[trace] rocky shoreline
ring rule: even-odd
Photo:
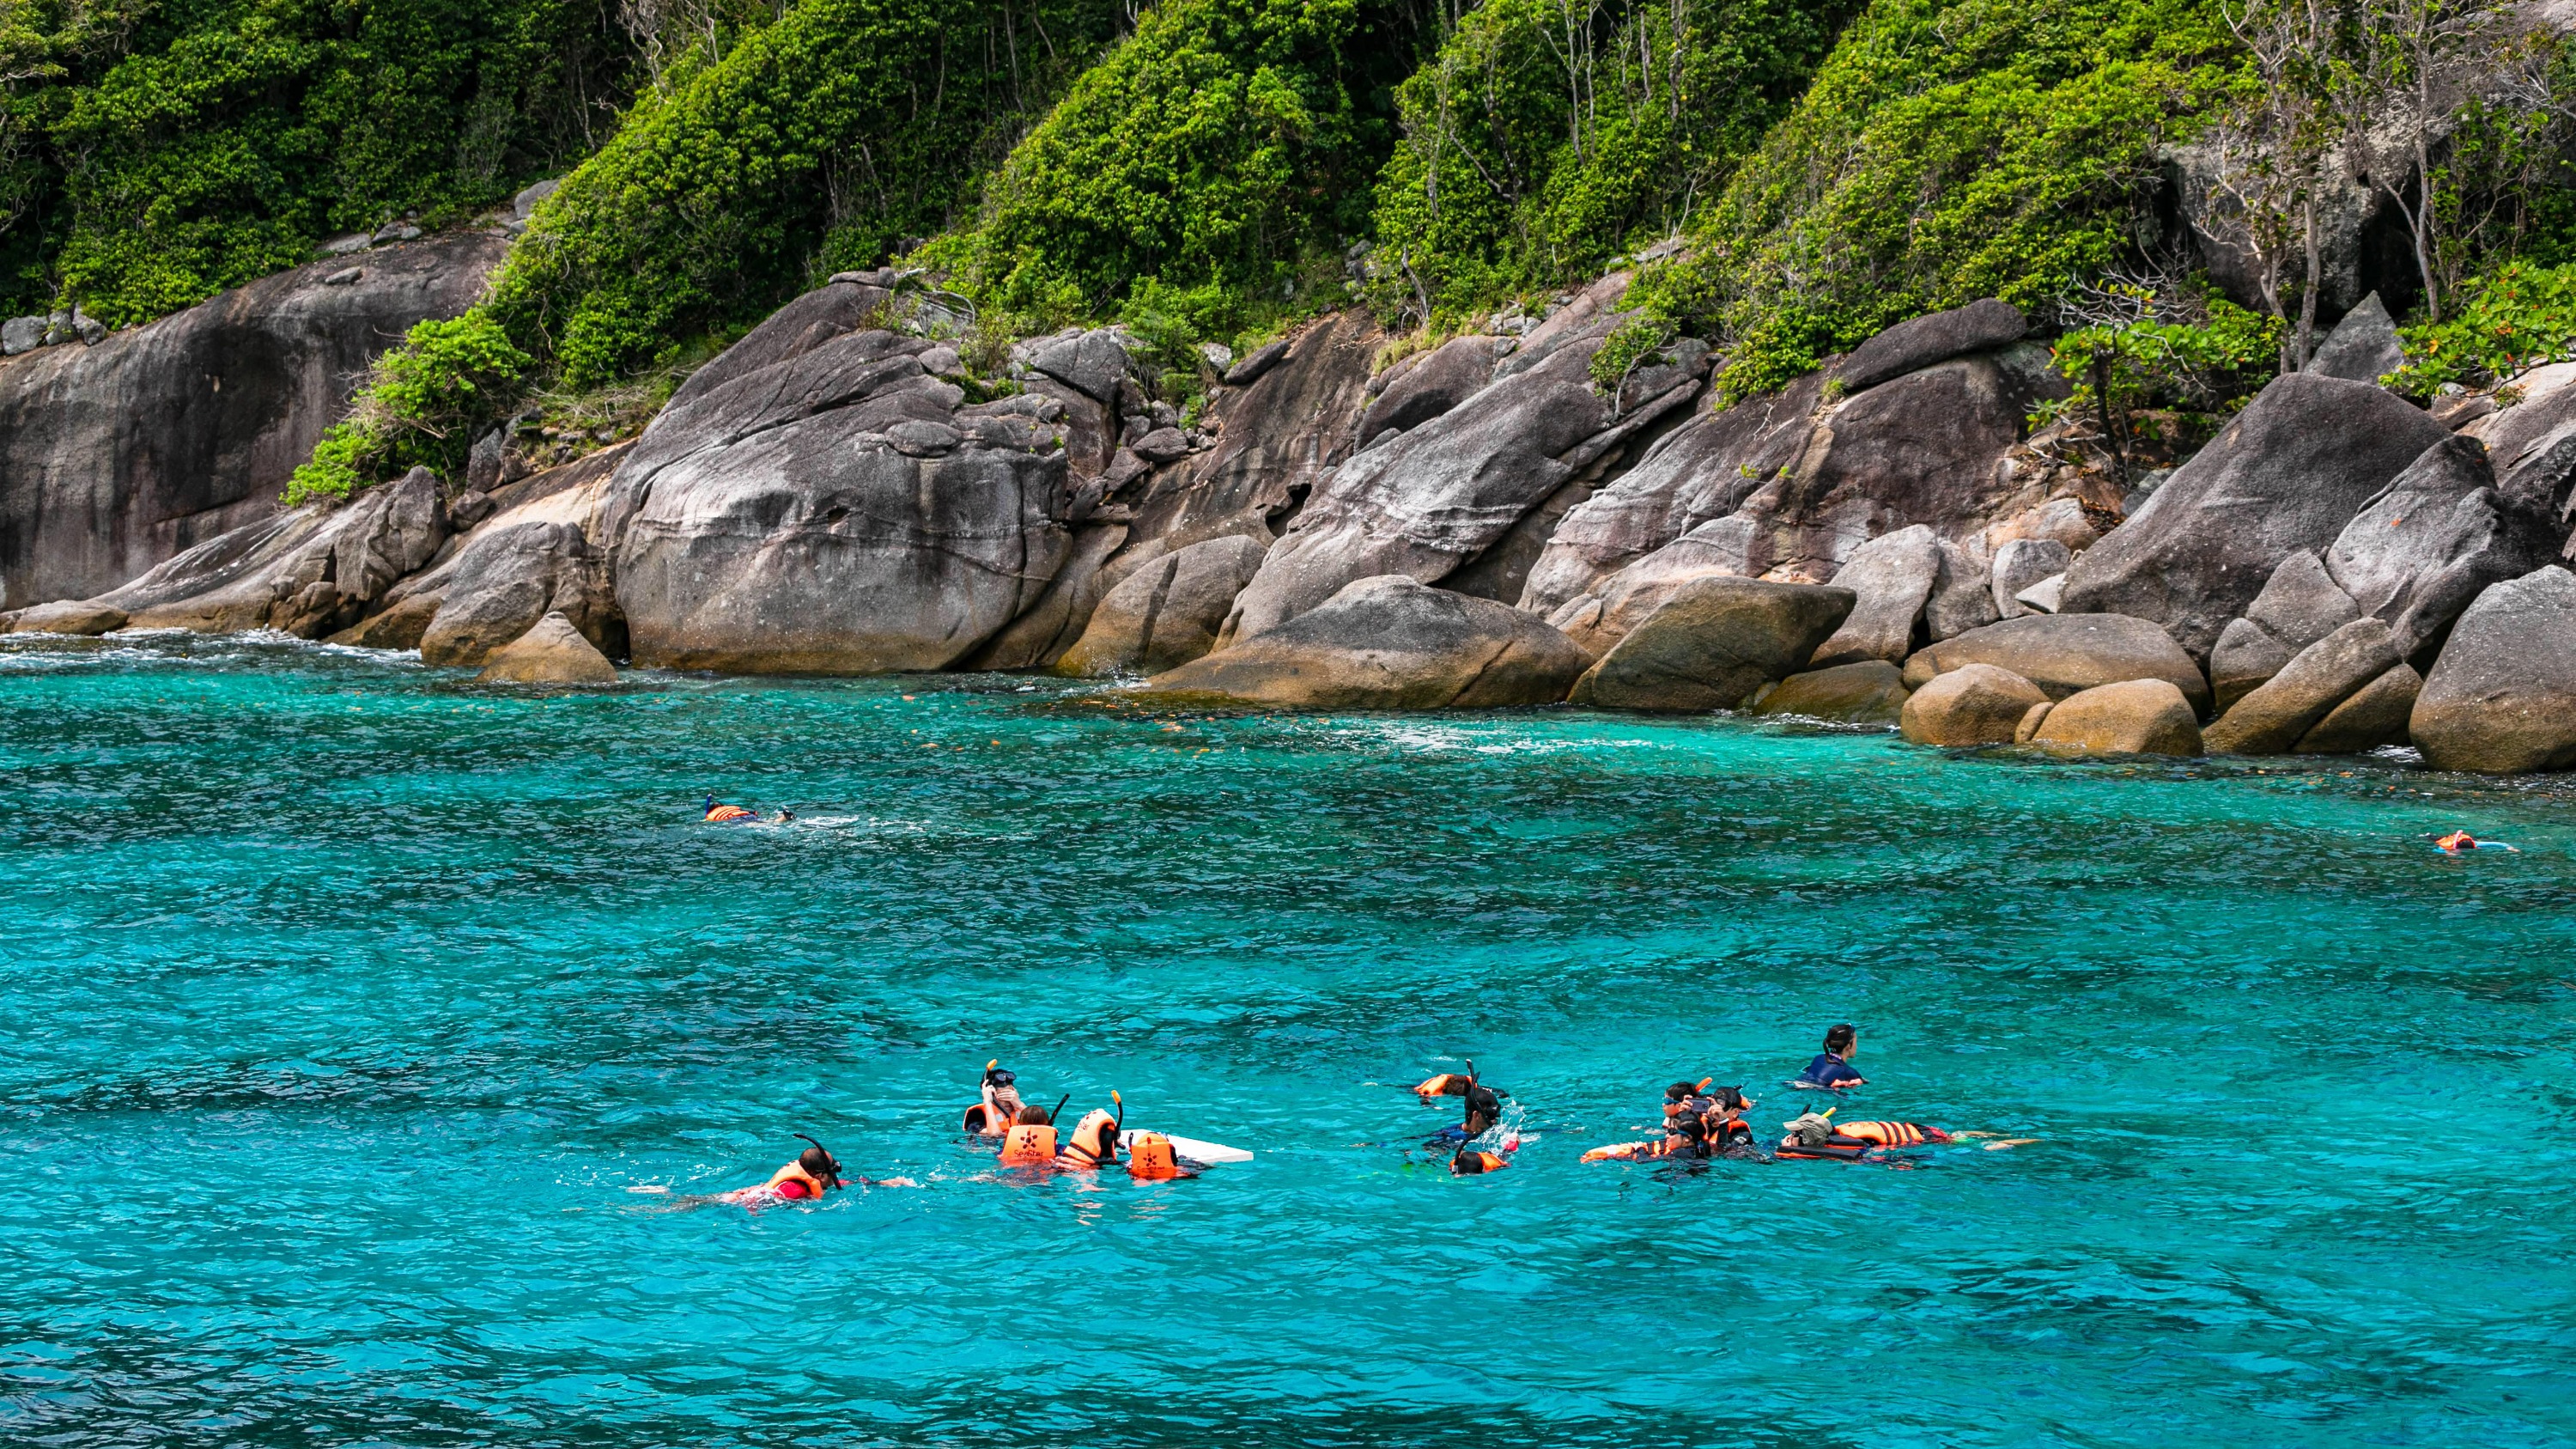
[[[756,674],[1028,669],[1124,681],[1147,697],[1284,707],[1426,709],[1574,703],[1644,711],[1749,710],[1891,725],[1924,745],[2020,744],[2079,753],[2349,753],[2411,742],[2434,767],[2510,774],[2576,765],[2576,577],[2565,570],[2576,459],[2576,364],[2539,368],[2506,394],[2426,411],[2371,382],[2403,356],[2381,310],[2357,307],[2308,372],[2276,378],[2212,441],[2146,489],[2130,489],[2033,413],[2065,390],[2019,311],[1993,300],[1903,323],[1781,391],[1712,410],[1707,346],[1685,339],[1641,360],[1609,394],[1590,364],[1619,321],[1624,271],[1566,297],[1523,335],[1463,335],[1381,365],[1392,341],[1361,313],[1333,313],[1229,367],[1193,419],[1150,397],[1131,337],[1080,330],[1017,345],[1004,379],[971,375],[926,294],[883,272],[845,275],[789,304],[687,380],[640,434],[555,466],[507,431],[484,441],[464,479],[415,472],[339,507],[261,512],[246,464],[195,464],[195,481],[112,478],[92,490],[132,514],[138,495],[227,484],[212,536],[161,526],[158,556],[71,539],[53,507],[10,588],[123,570],[111,585],[6,615],[11,630],[95,634],[121,628],[262,629],[391,649],[517,681],[606,682],[615,664]],[[377,308],[436,310],[496,249],[431,240],[418,253],[452,258]],[[255,307],[245,291],[154,326],[182,339]],[[263,437],[318,431],[311,409],[271,399]],[[0,364],[0,405],[18,367],[57,366],[52,351]],[[309,298],[313,279],[291,274],[260,286]],[[138,399],[156,395],[149,364],[129,362]],[[344,312],[370,293],[341,281],[328,294]]]

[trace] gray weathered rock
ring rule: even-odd
[[[2150,754],[2193,756],[2202,753],[2203,741],[2193,706],[2171,682],[2161,679],[2141,679],[2099,686],[2073,694],[2049,708],[2028,735],[2028,743],[2064,752],[2088,754]]]
[[[494,652],[475,680],[479,683],[568,684],[607,684],[617,682],[617,670],[562,613],[549,613],[519,638]]]
[[[1094,610],[1080,639],[1055,665],[1059,673],[1088,677],[1162,673],[1208,654],[1236,596],[1256,572],[1268,545],[1255,539],[1235,536],[1198,542],[1145,563],[1108,591]]]
[[[45,318],[31,315],[14,318],[0,324],[0,354],[14,357],[44,345]]]
[[[1998,619],[2017,618],[2034,611],[2019,598],[2022,593],[2043,580],[2066,573],[2073,559],[2067,545],[2054,539],[2017,538],[2005,542],[1996,550],[1991,572],[1992,596]]]
[[[476,665],[550,615],[561,614],[606,654],[625,653],[624,621],[613,596],[603,514],[614,458],[604,467],[585,459],[584,476],[574,485],[496,516],[473,533],[454,559],[434,615],[417,642],[425,662],[438,665]]]
[[[461,233],[385,253],[354,286],[323,287],[331,263],[318,263],[261,280],[178,314],[112,334],[94,347],[41,349],[0,365],[0,605],[105,594],[201,542],[280,512],[279,495],[377,354],[422,319],[455,315],[473,302],[504,243],[483,233]]]
[[[1756,490],[1799,462],[1813,434],[1821,377],[1811,374],[1780,392],[1750,398],[1720,412],[1696,414],[1657,441],[1634,466],[1566,514],[1529,574],[1521,607],[1551,614],[1585,594],[1599,594],[1609,577],[1709,523],[1734,513]]]
[[[48,633],[81,636],[102,635],[124,627],[129,619],[125,612],[110,606],[86,601],[58,601],[32,606],[0,617],[0,633]]]
[[[2050,702],[2038,685],[2006,669],[1984,664],[1972,664],[1946,672],[1913,690],[1900,712],[1900,731],[1906,740],[1921,745],[1956,747],[2014,743],[2019,736],[2021,723],[2035,708]]]
[[[1930,527],[1919,524],[1880,536],[1859,547],[1832,578],[1833,585],[1854,590],[1857,602],[1836,632],[1816,649],[1811,665],[1819,669],[1871,659],[1898,665],[1912,652],[1917,626],[1941,568],[1942,556],[1938,541]]]
[[[2207,748],[2216,753],[2259,755],[2288,753],[2337,706],[2399,664],[2404,659],[2388,625],[2376,617],[2364,617],[2345,625],[2300,652],[2274,676],[2236,702],[2206,731]]]
[[[366,250],[374,244],[372,232],[355,232],[334,237],[322,245],[324,255],[331,257],[343,257]]]
[[[683,380],[663,409],[666,413],[690,405],[712,391],[749,375],[793,360],[862,329],[868,321],[881,315],[889,295],[884,288],[836,279],[821,288],[800,295],[772,313],[736,343]]]
[[[1989,298],[1958,308],[1917,317],[1888,328],[1861,344],[1831,371],[1847,392],[1854,393],[1967,354],[1998,349],[2019,341],[2028,332],[2027,320],[2018,309],[1997,299]]]
[[[2371,383],[2403,366],[2406,360],[2401,340],[2376,290],[2348,313],[2311,355],[2307,371],[2318,375]]]
[[[1358,432],[1363,445],[1389,429],[1408,430],[1451,410],[1492,381],[1495,361],[1492,336],[1474,335],[1452,339],[1408,367],[1377,396],[1361,419]]]
[[[2353,754],[2407,742],[2409,714],[2422,686],[2422,678],[2409,664],[2399,663],[2336,706],[2294,746],[2294,754]]]
[[[2228,621],[2242,614],[2286,555],[2329,545],[2361,506],[2448,432],[2424,412],[2375,386],[2306,374],[2277,377],[2216,439],[2174,473],[2137,514],[2083,555],[2069,571],[2062,607],[2069,613],[2121,613],[2162,623],[2195,659],[2207,657]]]
[[[1121,385],[1131,383],[1135,374],[1126,335],[1114,329],[1072,330],[1015,346],[1014,358],[1029,369],[1053,378],[1106,406],[1117,407],[1121,398]]]
[[[1221,380],[1227,386],[1240,387],[1249,386],[1290,355],[1294,343],[1293,339],[1280,339],[1255,350],[1226,369]]]
[[[1190,450],[1187,439],[1176,427],[1159,427],[1142,433],[1129,446],[1136,456],[1150,464],[1159,465],[1171,463],[1187,456]]]
[[[2354,516],[2323,555],[2325,570],[2362,611],[2390,624],[2401,656],[2411,654],[2437,637],[2486,586],[2527,573],[2552,559],[2559,541],[2544,519],[2504,505],[2495,488],[2485,447],[2477,439],[2455,435],[2439,440]]]
[[[521,219],[529,218],[538,205],[560,188],[561,178],[549,178],[532,184],[515,194],[512,201],[512,209],[515,216]]]
[[[1792,715],[1844,723],[1894,725],[1908,696],[1899,667],[1881,660],[1871,659],[1791,675],[1775,686],[1759,692],[1750,708],[1755,714]]]
[[[2229,622],[2213,648],[2209,670],[2216,707],[2222,711],[2275,674],[2300,651],[2360,616],[2361,610],[2332,579],[2317,553],[2301,549],[2284,558],[2242,618]]]
[[[1770,583],[1736,577],[1706,577],[1685,583],[1596,662],[1573,689],[1573,701],[1608,708],[1691,712],[1740,708],[1759,687],[1805,670],[1816,649],[1851,613],[1857,596],[1839,587]]]
[[[1909,658],[1904,669],[1908,685],[1920,689],[1934,677],[1971,664],[1989,664],[2014,672],[2059,701],[2086,688],[2144,678],[2162,678],[2176,685],[2197,709],[2205,708],[2209,691],[2197,668],[2163,629],[2145,620],[2106,614],[2030,615],[1993,624],[1926,647]]]
[[[1501,604],[1434,589],[1404,575],[1357,580],[1320,605],[1262,634],[1154,677],[1144,687],[1155,693],[1220,696],[1264,704],[1317,708],[1419,709],[1523,706],[1557,702],[1588,662],[1582,651],[1537,619]]]
[[[2053,614],[2059,611],[2065,576],[2061,573],[2052,575],[2025,589],[2015,596],[2016,601],[2033,612]]]
[[[1126,542],[1130,531],[1127,523],[1097,520],[1074,528],[1064,561],[1043,594],[959,667],[980,670],[1023,670],[1050,668],[1077,642],[1100,601],[1115,581],[1107,568],[1108,561]]]
[[[1296,336],[1292,350],[1240,391],[1225,390],[1212,400],[1209,413],[1220,425],[1217,447],[1137,478],[1130,549],[1154,543],[1172,549],[1212,538],[1275,533],[1351,453],[1351,420],[1361,406],[1372,358],[1384,335],[1364,312],[1349,311],[1321,320]]]
[[[1486,551],[1607,451],[1698,391],[1696,381],[1680,382],[1665,396],[1620,417],[1591,388],[1587,367],[1600,339],[1597,335],[1561,346],[1542,364],[1491,385],[1453,410],[1343,464],[1315,493],[1238,601],[1225,639],[1251,638],[1316,605],[1356,578],[1396,573],[1435,583]]]
[[[1735,576],[1676,557],[1640,564],[1623,571],[1608,582],[1605,596],[1584,595],[1561,606],[1548,621],[1596,658],[1608,652],[1638,624],[1669,600],[1676,591],[1699,579]]]
[[[428,563],[448,537],[448,523],[437,480],[426,468],[415,468],[402,480],[372,489],[336,509],[312,508],[220,536],[166,563],[129,584],[99,597],[98,602],[127,611],[135,628],[183,628],[214,633],[270,628],[320,639],[357,621],[405,577]]]
[[[1991,585],[1991,566],[1960,545],[1944,539],[1941,544],[1941,565],[1925,607],[1924,619],[1930,639],[1937,642],[2000,620]]]
[[[2428,764],[2437,769],[2509,774],[2576,766],[2576,576],[2555,565],[2489,588],[2459,617],[2410,712],[2409,733]]]

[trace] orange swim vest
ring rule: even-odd
[[[1012,1126],[1000,1151],[999,1160],[1003,1166],[1036,1166],[1052,1163],[1058,1155],[1058,1139],[1056,1131],[1051,1125],[1026,1124]]]
[[[798,1162],[790,1162],[774,1173],[765,1186],[773,1194],[793,1200],[822,1197],[827,1189],[825,1184],[808,1172]]]
[[[1453,1158],[1452,1171],[1459,1175],[1474,1175],[1502,1170],[1510,1164],[1500,1155],[1484,1151],[1468,1152],[1463,1151]]]
[[[1161,1133],[1140,1132],[1131,1139],[1128,1150],[1128,1169],[1132,1177],[1147,1180],[1168,1180],[1182,1176],[1171,1141]]]
[[[734,821],[755,818],[755,812],[743,807],[730,805],[719,805],[706,812],[704,819],[710,823],[729,823]]]
[[[1058,1159],[1058,1166],[1079,1170],[1093,1170],[1116,1157],[1116,1131],[1111,1113],[1095,1110],[1086,1115],[1073,1131]]]
[[[1469,1079],[1462,1074],[1441,1074],[1428,1079],[1414,1089],[1417,1095],[1426,1100],[1443,1095],[1462,1095],[1466,1092]]]
[[[1836,1127],[1837,1134],[1888,1147],[1901,1147],[1945,1143],[1951,1140],[1950,1135],[1942,1129],[1907,1122],[1885,1121],[1840,1122]]]

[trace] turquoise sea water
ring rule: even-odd
[[[2576,839],[2568,783],[2465,781],[2391,763],[2102,765],[1919,751],[1877,734],[1557,711],[1472,717],[1160,718],[1110,710],[1071,686],[985,678],[770,683],[644,676],[602,695],[503,692],[384,657],[277,643],[0,644],[0,1185],[0,1442],[15,1444],[1798,1445],[2576,1445],[2576,1066]],[[1779,1088],[1838,1019],[1859,1022],[1870,1085],[1842,1110],[2041,1138],[2018,1151],[1945,1150],[1916,1172],[1821,1163],[1579,1166],[1585,1147],[1644,1134],[1668,1079],[1745,1081],[1766,1131],[1813,1100]],[[990,1056],[1070,1116],[1122,1090],[1129,1122],[1252,1147],[1257,1160],[1176,1184],[1003,1179],[953,1125]],[[1402,1088],[1470,1056],[1523,1106],[1532,1140],[1502,1174],[1455,1180],[1420,1139],[1448,1118]],[[802,1144],[819,1135],[857,1172],[917,1178],[799,1208],[676,1207],[682,1197],[757,1182]],[[785,830],[696,824],[707,792],[805,817]],[[2523,847],[2451,860],[2426,842],[2455,823]]]

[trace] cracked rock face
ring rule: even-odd
[[[273,628],[305,638],[321,638],[356,622],[408,575],[426,565],[448,538],[448,519],[437,481],[427,469],[416,468],[402,480],[372,490],[336,510],[309,507],[224,534],[170,560],[129,584],[102,596],[97,601],[128,612],[133,628],[183,628],[211,634]]]
[[[1069,552],[1067,469],[1061,447],[1024,415],[1003,409],[960,420],[961,390],[927,373],[918,359],[932,344],[879,330],[846,334],[730,378],[666,409],[640,438],[611,481],[606,530],[614,540],[614,583],[635,664],[748,673],[858,674],[946,668],[967,658],[1043,596]]]
[[[453,233],[371,253],[359,279],[331,286],[342,264],[326,261],[271,276],[150,324],[107,335],[93,346],[48,347],[0,362],[0,607],[103,594],[232,529],[276,516],[290,475],[339,415],[371,360],[420,320],[456,316],[474,301],[505,243],[485,233]]]
[[[1145,687],[1155,693],[1212,696],[1287,707],[1401,709],[1504,707],[1556,703],[1591,661],[1583,651],[1545,623],[1508,606],[1423,585],[1410,577],[1395,574],[1354,581],[1316,608],[1256,637],[1156,676]]]

